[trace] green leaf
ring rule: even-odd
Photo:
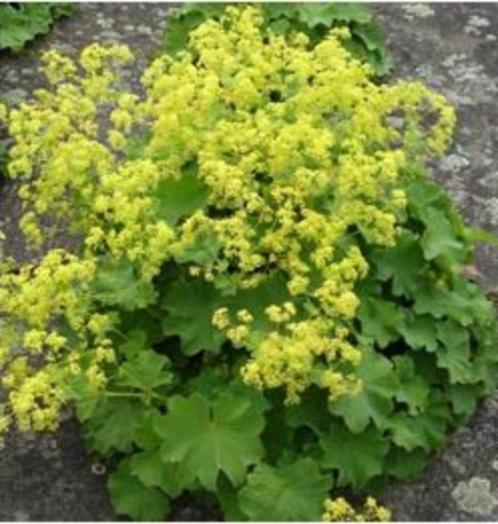
[[[445,322],[439,322],[437,326],[438,339],[445,345],[436,352],[438,366],[448,370],[451,384],[458,383],[465,383],[475,381],[475,373],[471,362],[470,339],[469,331],[463,328],[453,320],[449,320]]]
[[[305,426],[311,428],[317,435],[326,430],[330,416],[328,412],[328,393],[322,389],[315,387],[309,387],[302,395],[299,403],[294,405],[288,406],[285,411],[285,415],[288,425],[294,428]]]
[[[434,401],[423,414],[413,417],[402,413],[392,416],[389,420],[388,426],[392,433],[392,439],[395,444],[409,452],[413,451],[417,448],[422,448],[426,451],[429,452],[438,447],[445,439],[446,422],[449,417],[449,410],[444,402]]]
[[[286,460],[296,452],[297,445],[295,440],[296,430],[288,424],[282,405],[283,400],[281,398],[266,415],[266,422],[264,430],[261,436],[265,451],[265,457],[269,463],[276,464]]]
[[[363,382],[362,391],[356,395],[345,395],[330,403],[329,409],[333,414],[341,416],[350,430],[355,433],[359,433],[365,430],[371,419],[380,430],[384,427],[393,409],[393,398],[398,391],[397,377],[389,360],[370,349],[365,349],[362,353],[362,360],[356,369],[356,374]]]
[[[373,13],[370,7],[364,4],[358,3],[337,3],[328,4],[330,9],[334,14],[335,18],[344,22],[353,22],[361,25],[370,23],[373,18]]]
[[[120,366],[118,372],[120,378],[119,384],[123,386],[128,386],[147,391],[151,390],[162,385],[171,384],[173,376],[169,369],[170,365],[170,361],[166,356],[157,354],[150,349],[139,354],[129,361]]]
[[[263,11],[268,21],[273,21],[277,20],[281,18],[285,18],[289,20],[297,20],[299,17],[299,5],[295,3],[281,2],[269,2],[262,5]]]
[[[191,356],[203,350],[217,352],[224,340],[224,336],[222,332],[214,327],[212,323],[213,314],[219,308],[226,305],[227,299],[216,290],[213,285],[200,279],[192,280],[182,280],[178,279],[167,284],[162,291],[162,306],[168,313],[163,322],[163,334],[168,335],[178,335],[182,342],[182,351],[187,355]]]
[[[385,467],[384,472],[399,479],[405,480],[418,477],[426,467],[428,458],[426,452],[419,448],[411,452],[405,450],[396,446],[391,446],[390,450],[385,460]]]
[[[486,244],[494,247],[498,247],[498,236],[481,228],[467,228],[466,231],[468,238],[473,242]]]
[[[131,359],[138,354],[151,348],[164,344],[164,336],[162,332],[162,322],[164,318],[164,311],[161,310],[158,303],[155,303],[146,308],[132,311],[119,309],[119,322],[117,326],[117,334],[122,343],[118,345],[118,351],[128,359]],[[154,286],[160,292],[161,285],[155,279]]]
[[[132,448],[133,444],[136,439],[137,431],[142,424],[144,412],[144,407],[140,402],[122,398],[108,398],[101,402],[95,410],[90,418],[86,427],[86,435],[92,449],[103,455],[107,455],[111,451],[129,452]]]
[[[134,441],[139,448],[148,451],[152,451],[160,447],[161,440],[155,431],[155,421],[161,416],[159,411],[156,409],[148,407],[143,414],[141,422],[136,431]]]
[[[455,237],[452,225],[444,212],[430,208],[425,211],[425,218],[426,228],[421,241],[421,245],[424,251],[425,259],[431,260],[442,254],[450,252],[454,250],[459,251],[464,246]]]
[[[357,316],[361,323],[362,330],[361,331],[362,335],[372,339],[382,348],[386,347],[387,345],[400,337],[400,332],[404,324],[404,316],[400,307],[390,302],[380,299],[369,297],[364,297],[361,301]]]
[[[385,249],[374,249],[372,256],[378,276],[382,281],[386,281],[392,278],[393,284],[393,293],[397,296],[404,294],[408,296],[416,290],[421,272],[427,269],[420,246],[420,242],[414,237],[409,236],[406,234],[399,238],[396,244],[393,248]]]
[[[112,502],[115,509],[119,514],[125,514],[137,521],[157,521],[164,520],[170,509],[168,498],[158,489],[144,486],[132,473],[131,468],[131,464],[129,460],[122,461],[117,471],[111,475],[108,482],[108,486]]]
[[[263,451],[259,437],[264,427],[264,419],[259,407],[253,404],[250,398],[225,392],[212,404],[197,393],[187,398],[175,397],[169,402],[169,413],[156,423],[156,430],[163,440],[161,452],[164,462],[181,462],[187,478],[193,480],[197,478],[206,489],[215,491],[218,475],[222,470],[234,485],[239,485],[245,479],[247,467],[260,461]]]
[[[146,487],[160,487],[162,483],[164,474],[166,470],[165,466],[161,460],[160,452],[159,448],[153,450],[140,452],[133,455],[130,459],[130,470]]]
[[[221,367],[215,366],[203,367],[199,373],[185,384],[186,386],[181,393],[189,395],[194,393],[198,393],[210,401],[215,401],[218,396],[226,390],[228,384],[232,378],[232,373]],[[253,387],[251,391],[256,391]]]
[[[244,383],[239,373],[237,371],[234,376],[233,369],[228,369],[223,366],[212,366],[210,367],[204,366],[197,376],[189,380],[183,393],[187,395],[197,393],[204,397],[208,402],[215,402],[219,396],[229,390],[232,394],[241,396],[247,399],[262,412],[268,410],[270,406],[269,402],[265,398],[263,392],[255,388]]]
[[[161,458],[160,448],[156,449],[137,453],[132,456],[130,462],[130,470],[142,483],[145,487],[159,487],[171,497],[177,497],[186,489],[190,487],[189,480],[181,463],[164,463]]]
[[[331,481],[328,477],[321,474],[316,462],[309,458],[305,458],[277,469],[261,463],[249,476],[247,484],[239,493],[240,508],[250,521],[319,521],[323,510],[323,503],[331,486]]]
[[[18,53],[27,43],[38,35],[48,32],[54,21],[63,16],[66,16],[72,12],[72,6],[65,4],[56,5],[44,4],[24,4],[22,3],[14,5],[5,3],[0,5],[0,49],[7,49]]]
[[[488,304],[481,292],[477,295],[465,292],[465,290],[452,290],[440,289],[433,285],[426,283],[421,283],[420,287],[414,295],[415,301],[413,309],[418,315],[428,314],[438,319],[440,319],[446,316],[464,326],[472,325],[476,319],[482,316],[487,317],[486,311]]]
[[[125,342],[119,346],[120,352],[124,354],[128,360],[132,359],[148,349],[148,339],[147,334],[145,331],[137,329],[138,330],[132,330],[126,334],[127,338]]]
[[[451,210],[451,201],[448,195],[443,188],[428,177],[426,172],[420,170],[419,166],[415,166],[414,173],[409,173],[417,177],[407,186],[406,190],[408,198],[408,204],[412,215],[424,217],[424,214],[427,209],[441,209],[447,211]]]
[[[414,349],[425,349],[430,352],[434,352],[438,346],[437,337],[437,332],[436,328],[437,324],[436,320],[432,317],[428,315],[422,315],[418,316],[410,313],[406,316],[404,325],[401,327],[400,331],[409,346]]]
[[[93,285],[93,294],[96,299],[106,305],[118,306],[126,310],[132,310],[145,307],[156,299],[156,293],[152,284],[143,282],[135,273],[133,266],[128,261],[124,260],[117,261],[111,260],[101,260],[98,267],[96,276]]]
[[[168,179],[159,183],[157,188],[154,193],[156,200],[156,213],[159,218],[165,220],[168,224],[172,226],[176,225],[179,219],[205,207],[207,203],[208,189],[206,185],[197,177],[195,172],[188,172],[183,174],[177,179]]]
[[[469,416],[475,411],[479,397],[480,399],[480,386],[459,384],[456,384],[449,387],[448,392],[449,397],[454,413],[458,415]]]
[[[224,521],[229,522],[234,522],[232,521],[241,522],[247,519],[241,510],[240,507],[238,495],[238,490],[232,486],[230,482],[223,473],[219,478],[218,484],[217,497],[223,512]]]
[[[72,378],[67,387],[67,391],[68,399],[74,403],[79,421],[86,421],[92,416],[102,399],[102,391],[96,391],[91,387],[86,376],[81,374]]]
[[[418,374],[413,361],[409,356],[395,356],[393,359],[395,367],[395,371],[398,379],[399,387],[395,396],[398,401],[407,404],[409,413],[414,415],[424,410],[427,404],[430,391],[430,386],[421,375]]]
[[[368,7],[364,5],[352,3],[321,3],[307,4],[297,4],[297,12],[301,21],[302,21],[312,28],[322,24],[328,27],[332,26],[337,22],[344,22],[348,23],[355,22],[359,24],[369,23],[372,18],[372,13]]]
[[[465,230],[462,218],[456,211],[447,193],[437,184],[423,174],[407,186],[408,207],[410,215],[419,219],[425,225],[425,230],[422,236],[421,244],[424,251],[425,259],[431,260],[443,254],[449,255],[452,259],[461,263],[468,257],[468,246],[464,244]]]
[[[324,3],[318,4],[301,4],[296,6],[296,8],[299,19],[311,28],[313,28],[319,25],[329,26],[338,20],[336,16],[336,11],[333,5]]]
[[[382,76],[387,74],[392,69],[393,65],[392,59],[386,48],[383,35],[378,26],[372,20],[369,23],[355,24],[352,29],[352,33],[353,37],[361,42],[364,60],[368,62],[374,69],[377,75]]]
[[[174,257],[176,262],[180,264],[191,263],[199,265],[205,265],[215,261],[218,257],[221,245],[213,231],[203,231],[196,234],[195,241],[190,245],[182,249],[181,253],[175,253]]]
[[[400,414],[393,417],[389,422],[389,426],[392,431],[392,438],[394,443],[408,451],[412,451],[418,447],[421,447],[427,451],[430,451],[432,447],[431,442],[431,434],[438,435],[445,424],[442,424],[440,428],[436,425],[433,430],[430,424],[426,423],[423,427],[419,422],[419,417],[410,417],[404,414]]]
[[[354,434],[341,424],[333,424],[329,433],[320,437],[320,445],[323,451],[323,456],[321,463],[323,467],[337,469],[339,473],[339,486],[351,485],[355,488],[361,488],[372,478],[382,473],[383,460],[389,450],[389,444],[379,431],[371,427],[358,434]]]

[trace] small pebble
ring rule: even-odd
[[[105,474],[107,470],[106,469],[105,465],[104,465],[101,463],[95,463],[91,465],[91,470],[94,475],[101,476]]]

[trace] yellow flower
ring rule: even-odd
[[[376,500],[372,497],[367,497],[361,509],[357,510],[343,497],[339,497],[335,499],[327,499],[324,504],[325,510],[321,520],[325,522],[387,522],[391,520],[391,512],[386,508],[378,504]]]
[[[221,330],[225,329],[230,325],[230,321],[227,307],[224,307],[216,310],[213,316],[212,323],[215,327]]]

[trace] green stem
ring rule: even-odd
[[[143,398],[145,394],[141,393],[121,392],[106,391],[105,390],[104,395],[108,397],[121,398]]]

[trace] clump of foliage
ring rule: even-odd
[[[305,33],[275,34],[259,8],[228,8],[220,20],[209,19],[192,31],[184,51],[155,59],[143,76],[144,98],[118,87],[119,66],[133,59],[127,47],[93,45],[83,51],[78,63],[54,51],[45,55],[43,69],[53,88],[35,92],[35,98],[6,115],[13,142],[8,174],[20,180],[25,211],[20,227],[33,245],[40,245],[49,234],[39,227],[44,216],[67,223],[83,241],[79,250],[51,249],[40,261],[18,267],[4,259],[0,281],[2,384],[10,391],[0,426],[15,421],[20,429],[54,430],[61,408],[70,401],[76,408],[89,449],[118,466],[108,482],[115,509],[136,519],[163,519],[168,513],[171,501],[185,492],[214,501],[229,520],[286,520],[353,519],[352,508],[339,495],[343,489],[372,490],[382,481],[416,475],[453,429],[471,415],[479,398],[491,392],[497,375],[497,326],[493,308],[481,291],[461,274],[472,255],[471,236],[445,192],[426,175],[425,162],[447,149],[456,119],[445,99],[419,83],[375,84],[373,68],[354,57],[346,48],[352,33],[345,27],[334,29],[315,45]],[[372,519],[387,518],[387,512],[369,499],[360,514]],[[109,115],[108,141],[103,142],[99,107]]]
[[[0,6],[0,51],[7,50],[14,52],[18,52],[22,50],[26,44],[35,38],[39,35],[47,33],[55,22],[62,17],[70,15],[73,11],[74,7],[70,4],[60,3],[2,3]]]
[[[317,3],[265,3],[259,5],[265,29],[270,29],[273,33],[285,36],[297,31],[306,34],[310,40],[310,45],[313,46],[322,41],[331,29],[339,27],[349,27],[351,37],[343,44],[355,57],[368,62],[379,76],[385,75],[392,69],[392,62],[385,46],[383,37],[370,8],[363,3]],[[190,32],[207,20],[220,20],[229,4],[191,3],[175,10],[168,20],[168,27],[165,38],[164,51],[172,56],[186,47]]]

